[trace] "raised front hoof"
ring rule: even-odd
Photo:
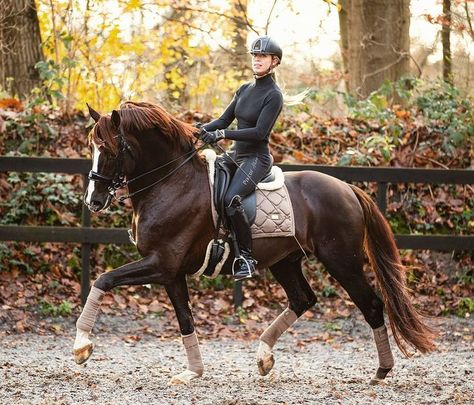
[[[90,357],[93,351],[94,347],[95,346],[91,343],[83,347],[78,349],[74,349],[73,351],[74,355],[74,359],[77,364],[82,364],[86,362]]]
[[[203,373],[198,373],[188,370],[186,370],[172,377],[169,383],[169,385],[175,385],[188,384],[193,380],[201,377]]]
[[[383,368],[379,367],[374,378],[371,379],[369,383],[371,385],[377,385],[383,382],[388,374],[392,369],[393,368]]]
[[[275,363],[274,357],[273,354],[272,355],[261,358],[257,360],[257,364],[260,375],[264,376],[268,374],[272,369]]]

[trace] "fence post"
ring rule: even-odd
[[[81,268],[82,266],[81,275],[81,302],[83,306],[84,306],[88,296],[90,287],[90,262],[91,244],[82,242],[81,247]],[[91,223],[90,211],[85,204],[82,204],[82,210],[81,227],[90,227]],[[83,177],[84,193],[88,186],[88,177],[84,173]]]
[[[234,284],[233,292],[234,302],[234,308],[236,309],[242,306],[243,299],[242,282],[243,281],[235,281]]]
[[[378,185],[377,196],[377,204],[380,210],[385,217],[387,205],[387,182],[378,182],[377,185]]]

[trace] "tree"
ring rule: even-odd
[[[239,73],[238,77],[241,79],[248,77],[250,73],[247,42],[248,30],[249,28],[247,12],[247,0],[231,0],[231,16],[233,16],[232,25],[234,30],[233,37],[233,48],[235,53],[236,63],[236,67]]]
[[[348,79],[349,91],[362,99],[381,86],[385,80],[396,81],[409,71],[409,25],[410,21],[409,0],[348,0],[338,2],[342,13],[340,20],[344,25],[341,26],[341,40],[343,57],[346,64],[345,69],[348,73]]]
[[[452,83],[451,45],[450,43],[451,25],[451,0],[443,0],[443,13],[442,32],[443,58],[443,79],[448,83]]]
[[[41,47],[41,39],[38,19],[36,7],[34,0],[0,0],[0,86],[21,97],[27,96],[34,87],[40,85],[40,80],[38,72],[35,68],[35,64],[44,58]]]

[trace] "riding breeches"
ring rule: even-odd
[[[232,203],[236,196],[238,196],[242,199],[254,191],[257,183],[263,179],[270,171],[272,166],[273,160],[272,156],[268,154],[233,154],[231,151],[230,155],[226,153],[223,157],[223,162],[230,170],[232,174],[231,182],[224,198],[225,207],[229,207]],[[232,159],[239,165],[240,169],[236,167],[236,166]]]

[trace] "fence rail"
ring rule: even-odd
[[[19,226],[0,226],[0,241],[60,242],[65,243],[81,243],[81,260],[82,264],[81,287],[81,298],[84,303],[89,290],[90,274],[90,265],[89,260],[91,244],[107,243],[122,244],[130,243],[125,228],[91,228],[90,214],[85,205],[82,210],[81,227]],[[419,183],[442,184],[474,184],[474,170],[463,169],[446,170],[442,169],[396,168],[362,167],[339,167],[320,165],[280,165],[283,171],[292,171],[309,170],[322,172],[347,181],[374,182],[378,183],[377,203],[382,212],[386,212],[386,195],[388,183]],[[87,183],[86,173],[91,169],[91,160],[87,159],[17,157],[0,157],[0,172],[43,172],[73,174],[83,174],[85,187]],[[401,249],[462,250],[474,250],[474,235],[395,235],[397,246]],[[235,293],[235,300],[237,304],[242,301],[241,288],[236,288]]]

